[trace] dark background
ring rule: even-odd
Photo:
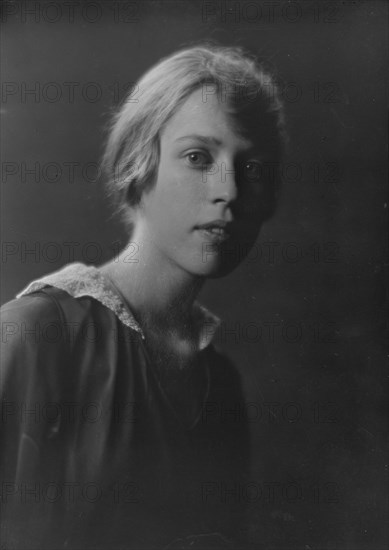
[[[386,548],[386,422],[384,362],[385,354],[384,268],[386,240],[384,226],[386,215],[386,123],[387,5],[385,1],[305,2],[99,2],[75,3],[73,22],[61,2],[3,2],[2,40],[2,303],[9,300],[31,280],[73,261],[99,264],[111,257],[125,237],[122,226],[114,219],[101,182],[91,164],[98,162],[103,148],[104,126],[126,87],[161,57],[202,39],[247,46],[282,77],[290,140],[285,163],[284,185],[278,213],[265,225],[253,253],[232,276],[208,283],[202,294],[203,302],[225,320],[215,341],[233,357],[243,375],[253,439],[250,540],[267,548],[376,550]],[[38,162],[37,176],[23,173],[23,164],[30,170]],[[65,163],[75,163],[74,182]],[[37,89],[36,95],[25,95],[23,86]],[[74,82],[74,100],[69,95],[69,83]],[[102,96],[94,99],[97,88]]]

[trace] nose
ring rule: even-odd
[[[219,164],[213,165],[208,174],[208,183],[209,195],[211,202],[215,203],[218,202],[223,202],[227,204],[233,203],[238,198],[238,176],[237,171],[232,162],[226,162],[224,161]]]

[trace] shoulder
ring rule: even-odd
[[[68,369],[75,364],[74,352],[81,359],[85,354],[98,353],[96,341],[102,349],[105,341],[112,336],[112,331],[116,330],[117,320],[113,312],[91,297],[87,296],[76,298],[70,295],[65,291],[55,287],[46,287],[19,297],[3,305],[0,311],[2,338],[2,372],[7,370],[28,371],[49,369],[54,371],[53,366],[59,365],[64,361],[68,361]]]
[[[49,293],[40,291],[31,294],[16,298],[4,304],[0,310],[2,320],[27,321],[31,321],[49,318],[53,318],[58,317],[58,308],[55,301],[51,297]]]
[[[17,298],[32,294],[42,290],[47,291],[50,297],[59,304],[60,310],[71,317],[79,315],[83,318],[87,316],[95,316],[104,320],[117,318],[125,326],[143,335],[142,331],[131,312],[116,289],[99,268],[81,263],[75,262],[65,266],[61,269],[33,281],[21,292],[17,296]]]
[[[0,372],[0,377],[2,384],[1,392],[4,399],[13,400],[17,398],[43,403],[52,401],[75,400],[73,396],[92,391],[99,395],[101,379],[109,378],[116,367],[116,359],[120,350],[130,358],[136,342],[136,338],[123,338],[119,330],[130,330],[119,321],[113,312],[90,296],[74,297],[62,290],[54,287],[45,288],[20,297],[5,304],[1,309],[2,341]]]
[[[9,347],[14,344],[23,343],[24,336],[29,335],[32,329],[35,334],[40,332],[46,327],[61,327],[62,323],[62,318],[61,311],[56,301],[52,299],[49,293],[41,291],[12,300],[2,306],[0,312],[2,335],[2,344]]]
[[[83,325],[93,322],[97,323],[103,319],[111,316],[109,311],[90,297],[74,298],[65,291],[54,287],[45,288],[22,296],[10,301],[2,306],[0,310],[2,330],[2,343],[8,343],[12,335],[27,334],[33,329],[41,334],[58,331],[67,332],[71,327],[73,332],[78,329],[82,329]]]

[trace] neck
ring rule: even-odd
[[[202,286],[204,281],[202,277],[194,276],[162,257],[159,251],[149,249],[147,242],[141,242],[138,238],[137,242],[138,250],[133,255],[133,245],[127,245],[119,256],[100,267],[101,272],[109,277],[121,293],[140,323],[157,327],[173,328],[181,325],[190,319],[193,303]],[[136,261],[130,262],[131,259]]]

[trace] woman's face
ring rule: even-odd
[[[261,198],[264,186],[261,167],[264,157],[256,142],[240,134],[236,119],[227,112],[224,103],[219,100],[218,94],[203,96],[202,89],[192,93],[166,124],[160,136],[160,160],[156,183],[152,189],[144,194],[136,217],[135,234],[153,248],[151,252],[191,274],[209,277],[218,277],[226,274],[236,267],[254,244],[261,226]]]

